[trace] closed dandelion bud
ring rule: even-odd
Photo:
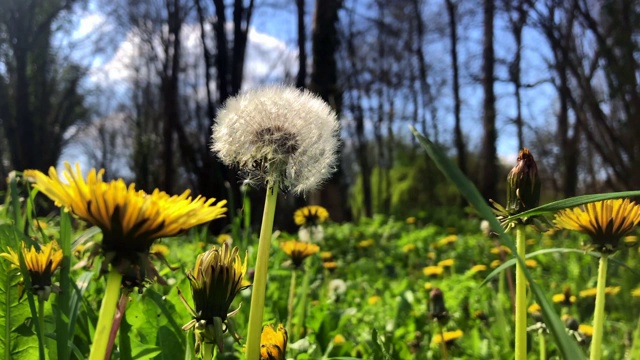
[[[446,323],[449,319],[449,315],[447,309],[445,305],[443,293],[439,288],[434,288],[430,293],[430,310],[429,314],[430,318],[435,320],[442,325]]]
[[[541,183],[538,174],[537,166],[533,156],[527,148],[523,148],[519,153],[516,166],[509,172],[507,179],[507,204],[506,209],[509,214],[517,214],[533,208],[537,207],[539,203]]]

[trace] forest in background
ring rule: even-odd
[[[241,185],[234,170],[224,167],[209,151],[211,127],[221,103],[245,89],[265,83],[283,82],[313,91],[340,113],[343,139],[341,168],[321,191],[300,199],[288,194],[278,206],[293,208],[308,202],[324,205],[336,222],[377,213],[406,216],[441,207],[461,207],[463,203],[410,136],[407,125],[412,125],[445,149],[487,198],[503,200],[505,171],[516,159],[499,159],[499,144],[514,154],[524,145],[533,150],[543,181],[544,199],[554,199],[592,192],[632,190],[640,183],[640,106],[639,69],[640,2],[628,0],[433,0],[269,0],[111,0],[1,0],[0,9],[0,174],[5,179],[12,170],[45,169],[69,157],[68,148],[79,149],[86,166],[105,168],[108,178],[123,177],[149,192],[156,187],[174,194],[188,188],[203,196],[229,199],[234,208],[242,207]],[[78,26],[89,13],[103,20],[98,28],[78,37]],[[264,46],[275,38],[256,31],[255,24],[276,30],[281,46]],[[259,192],[251,192],[253,219],[260,219]],[[105,75],[104,70],[121,54],[119,65]],[[291,219],[280,219],[281,226],[291,225]]]

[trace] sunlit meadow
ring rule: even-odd
[[[284,89],[297,106],[310,106],[306,115],[327,121],[311,133],[327,142],[327,148],[311,155],[313,163],[305,163],[305,146],[317,145],[317,139],[298,137],[297,124],[279,123],[279,89],[268,89],[275,98],[271,114],[264,128],[249,122],[256,138],[245,154],[226,153],[228,144],[214,142],[214,152],[245,169],[251,180],[268,193],[261,230],[245,228],[237,221],[225,234],[210,233],[206,224],[226,214],[224,199],[204,199],[189,193],[174,196],[158,191],[148,195],[121,181],[103,182],[100,171],[90,171],[85,180],[80,169],[67,166],[64,181],[55,173],[25,172],[8,179],[10,190],[0,211],[0,350],[6,359],[265,359],[525,359],[636,359],[640,358],[640,295],[636,225],[640,222],[639,208],[632,202],[612,199],[639,195],[634,192],[574,198],[537,207],[534,191],[537,180],[532,155],[524,149],[509,178],[510,203],[505,208],[495,203],[492,211],[477,195],[477,191],[435,147],[417,133],[428,154],[471,204],[464,214],[432,209],[403,218],[376,216],[351,223],[334,223],[326,209],[313,205],[289,214],[300,230],[289,234],[272,228],[279,188],[299,192],[318,187],[331,172],[335,147],[335,116],[314,98]],[[221,113],[231,119],[243,105],[261,94],[250,94]],[[59,206],[47,215],[37,212],[49,197]],[[230,129],[216,128],[220,136],[228,136]]]

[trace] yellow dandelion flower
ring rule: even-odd
[[[429,276],[438,276],[443,274],[444,268],[440,266],[426,266],[428,267],[424,267],[423,270],[424,275]]]
[[[405,253],[409,253],[415,250],[416,249],[416,245],[414,244],[408,244],[403,246],[402,251]]]
[[[563,293],[558,293],[560,294],[555,294],[552,296],[552,300],[554,303],[558,303],[568,305],[570,305],[576,302],[576,296],[572,295],[567,296],[567,294]]]
[[[453,234],[445,237],[438,241],[438,246],[447,246],[445,245],[451,244],[457,241],[458,240],[458,236],[454,234]]]
[[[450,331],[444,332],[443,336],[440,334],[436,334],[432,339],[432,344],[433,344],[437,345],[441,343],[444,336],[444,341],[445,343],[449,343],[453,341],[462,337],[463,335],[463,331],[459,330],[454,330],[456,331]]]
[[[487,270],[487,266],[486,265],[478,264],[479,265],[474,265],[469,271],[473,274],[480,272],[486,271]]]
[[[381,299],[381,297],[376,295],[372,296],[368,299],[368,304],[370,305],[374,305],[380,301]]]
[[[638,236],[634,235],[628,235],[630,236],[626,236],[623,238],[623,242],[628,246],[633,246],[637,244],[638,242]]]
[[[495,255],[506,254],[511,254],[511,251],[507,246],[501,245],[493,247],[490,251],[491,253],[492,254],[497,254]]]
[[[338,334],[334,336],[333,340],[333,344],[336,346],[338,346],[344,344],[346,341],[345,337],[343,335],[339,334]]]
[[[234,338],[239,342],[239,337],[236,332],[231,318],[239,311],[240,307],[229,313],[229,309],[237,294],[246,287],[243,278],[247,270],[247,253],[243,261],[240,256],[238,248],[229,249],[229,244],[225,243],[220,247],[214,246],[206,252],[198,255],[193,270],[187,272],[187,277],[190,283],[194,307],[190,306],[179,291],[180,298],[192,316],[192,320],[181,328],[185,331],[195,329],[195,350],[198,355],[203,345],[209,347],[218,346],[222,352],[223,344],[222,334],[228,329]]]
[[[454,259],[447,259],[440,261],[437,265],[441,267],[452,267],[454,264]]]
[[[586,289],[579,292],[579,297],[582,298],[591,297],[595,297],[597,292],[597,288],[588,288],[590,289]],[[618,286],[611,286],[609,287],[605,287],[605,294],[608,295],[615,295],[619,293],[622,287]]]
[[[633,289],[631,292],[632,297],[640,297],[640,288],[635,288],[637,289]]]
[[[330,272],[332,272],[336,270],[338,266],[337,262],[333,261],[326,261],[328,262],[323,262],[323,267]]]
[[[295,211],[294,216],[294,220],[297,225],[302,226],[313,226],[324,223],[329,217],[329,213],[324,207],[315,205],[309,205],[311,206],[306,206]]]
[[[319,246],[311,243],[303,242],[293,240],[285,242],[280,245],[282,249],[291,259],[293,263],[296,268],[300,268],[304,260],[308,257],[316,253],[320,250]]]
[[[494,260],[490,263],[490,267],[492,268],[496,268],[502,264],[502,261],[500,260]]]
[[[165,257],[170,253],[170,251],[169,247],[163,244],[153,244],[151,247],[149,252],[153,254],[157,254],[161,255]]]
[[[270,324],[263,327],[261,337],[260,360],[286,360],[286,350],[288,338],[288,335],[286,330],[282,324],[278,325],[277,332],[272,325]]]
[[[328,251],[322,251],[324,252],[320,252],[320,257],[323,262],[332,261],[333,257],[332,253]]]
[[[416,217],[411,216],[413,217],[408,217],[406,220],[406,224],[412,225],[410,224],[415,224],[417,220]]]
[[[427,291],[429,291],[433,289],[433,284],[430,282],[426,282],[424,285],[424,289]]]
[[[221,245],[224,243],[229,242],[227,243],[231,244],[233,243],[233,239],[231,235],[230,234],[222,233],[224,234],[219,234],[216,238],[217,243]]]
[[[200,196],[192,199],[189,189],[178,196],[172,196],[156,189],[150,194],[135,189],[135,184],[126,185],[123,179],[106,182],[102,180],[104,170],[91,169],[85,179],[78,163],[74,170],[69,163],[65,163],[62,175],[66,181],[60,179],[54,166],[49,169],[48,175],[36,170],[24,170],[24,176],[35,181],[34,187],[52,199],[57,205],[100,228],[104,234],[101,247],[106,260],[103,264],[102,270],[106,273],[109,262],[131,282],[133,286],[142,286],[145,279],[161,278],[147,258],[152,243],[158,238],[175,236],[193,227],[224,216],[226,200],[214,204],[215,199],[206,199]]]
[[[363,240],[357,243],[357,247],[360,248],[367,248],[373,246],[374,242],[374,240],[372,239],[365,239],[367,240]]]
[[[614,253],[618,248],[619,240],[633,231],[640,222],[640,206],[628,199],[620,199],[616,200],[608,200],[590,203],[582,207],[562,210],[555,215],[555,222],[559,227],[585,233],[590,236],[591,241],[590,248],[603,253]]]
[[[436,257],[436,253],[432,251],[427,253],[427,258],[430,260],[434,260]]]
[[[585,336],[588,337],[592,337],[593,333],[593,327],[590,325],[584,324],[580,324],[578,330],[581,333]]]
[[[536,303],[535,303],[531,305],[527,308],[528,313],[532,314],[536,313],[540,313],[541,309],[540,305]]]
[[[44,245],[41,245],[39,251],[32,245],[28,250],[23,242],[21,245],[21,250],[30,279],[32,292],[44,301],[48,300],[49,296],[52,291],[57,290],[57,286],[52,285],[52,276],[54,272],[59,266],[63,258],[63,253],[60,249],[56,241],[52,241]],[[20,269],[19,255],[12,249],[8,247],[8,253],[1,253],[0,257],[4,258],[11,263],[11,268]],[[21,287],[20,294],[21,298],[23,289]]]
[[[538,262],[536,260],[532,259],[526,259],[525,261],[525,265],[529,268],[537,268],[538,264]]]

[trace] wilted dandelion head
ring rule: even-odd
[[[290,190],[296,193],[302,193],[315,189],[335,170],[339,125],[335,112],[320,98],[307,91],[300,91],[294,87],[281,86],[269,86],[249,91],[228,100],[218,114],[213,130],[211,150],[227,165],[238,167],[249,182],[256,184],[271,185],[276,183],[284,190]]]

